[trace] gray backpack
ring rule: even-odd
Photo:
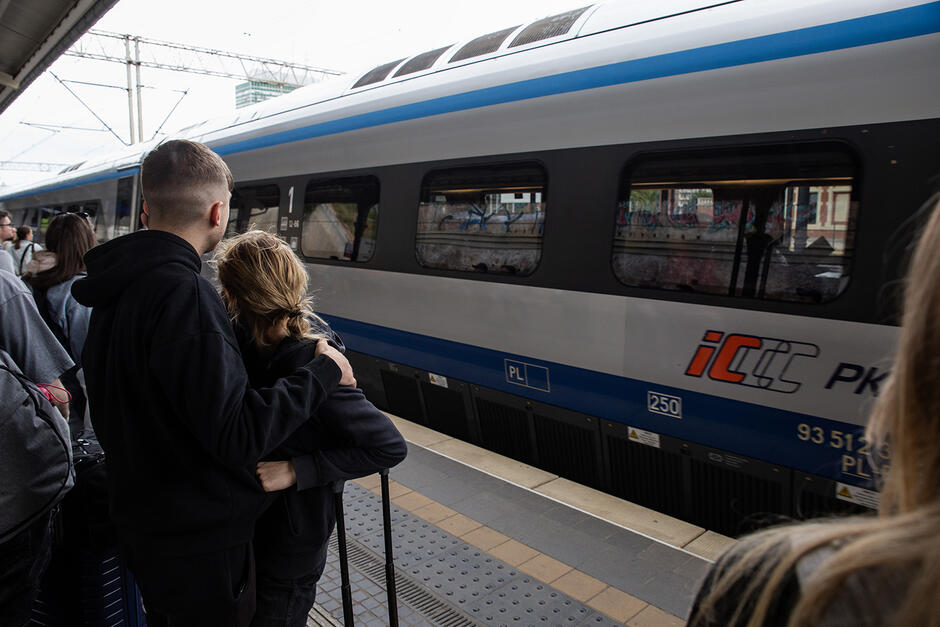
[[[68,426],[65,420],[33,382],[24,375],[8,353],[0,349],[0,543],[6,542],[27,528],[58,503],[73,485],[72,456]]]

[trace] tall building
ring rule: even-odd
[[[237,85],[235,90],[236,100],[236,108],[240,108],[263,101],[276,96],[293,91],[297,86],[270,83],[262,81],[251,80],[247,82]]]

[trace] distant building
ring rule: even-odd
[[[253,104],[293,91],[297,86],[284,85],[252,80],[241,84],[237,85],[235,90],[236,100],[236,109],[240,108]]]

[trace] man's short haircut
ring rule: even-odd
[[[5,218],[9,218],[12,223],[12,218],[10,214],[10,213],[5,210],[0,210],[0,219]]]
[[[207,206],[216,201],[226,199],[217,197],[220,189],[233,190],[233,177],[228,167],[222,159],[205,145],[187,140],[171,140],[160,144],[149,153],[142,164],[141,175],[143,196],[152,217],[164,223],[179,226],[186,226],[199,220]]]

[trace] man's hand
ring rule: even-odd
[[[273,462],[259,462],[256,473],[260,480],[265,492],[273,492],[283,490],[288,488],[296,483],[296,474],[292,463],[288,461],[277,461]]]
[[[315,353],[318,356],[324,354],[331,358],[341,370],[342,375],[339,384],[344,385],[355,386],[357,383],[351,366],[345,356],[333,347],[325,340],[320,339],[317,345]]]

